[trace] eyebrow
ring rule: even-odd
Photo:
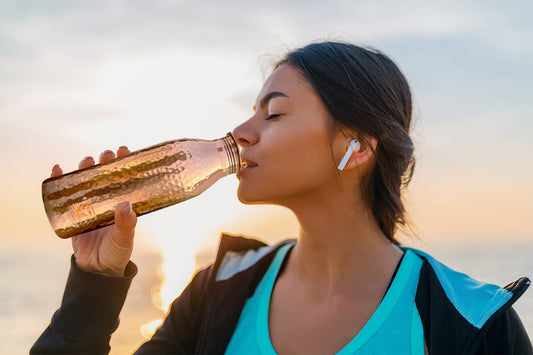
[[[260,101],[259,103],[261,108],[265,108],[268,104],[270,100],[276,97],[289,97],[288,95],[282,92],[276,91],[272,92],[270,92],[263,97]],[[254,112],[256,109],[255,104],[254,106]]]

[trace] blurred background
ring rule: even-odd
[[[81,158],[126,144],[132,151],[175,138],[220,138],[250,116],[256,96],[274,61],[287,50],[317,40],[343,40],[378,48],[395,60],[410,82],[415,102],[414,137],[418,162],[415,175],[407,194],[409,212],[419,238],[403,237],[405,244],[425,249],[452,267],[484,281],[504,285],[523,275],[533,276],[531,221],[533,217],[533,108],[533,1],[342,1],[193,1],[175,0],[101,1],[65,0],[47,1],[3,0],[0,4],[0,149],[3,166],[0,183],[0,354],[25,354],[47,324],[59,304],[69,265],[70,241],[57,238],[48,223],[42,205],[40,187],[54,164],[60,163],[65,172],[76,169]],[[122,323],[112,340],[112,354],[131,353],[151,333],[196,269],[212,260],[221,231],[255,236],[270,242],[298,234],[298,226],[290,212],[274,206],[244,206],[236,200],[237,178],[229,176],[195,199],[140,218],[133,259],[140,268],[122,312]],[[533,335],[533,293],[532,289],[515,304],[529,333]]]

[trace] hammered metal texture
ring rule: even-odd
[[[227,137],[216,141],[194,140],[177,140],[164,143],[138,151],[104,164],[97,165],[44,181],[42,186],[43,200],[48,218],[57,235],[66,238],[113,223],[115,206],[124,201],[130,201],[136,214],[141,215],[184,201],[201,193],[219,179],[237,170],[236,163],[240,166],[240,159],[233,138],[229,145]]]

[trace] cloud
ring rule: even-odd
[[[277,53],[315,39],[340,39],[371,45],[383,50],[397,61],[411,83],[420,115],[420,168],[435,174],[464,167],[475,159],[479,172],[491,171],[494,158],[505,162],[500,178],[514,171],[529,172],[521,167],[520,159],[527,159],[533,149],[530,100],[533,70],[532,26],[529,17],[533,10],[531,1],[515,1],[511,4],[480,1],[360,1],[346,0],[316,1],[310,0],[255,2],[241,0],[217,1],[190,1],[166,0],[134,1],[124,0],[103,2],[72,0],[48,2],[18,0],[0,2],[0,147],[3,152],[16,152],[21,144],[25,148],[9,160],[14,163],[5,178],[15,177],[21,166],[32,166],[34,175],[43,166],[48,170],[51,157],[71,156],[73,167],[84,151],[106,147],[111,142],[134,142],[138,148],[162,138],[175,138],[183,135],[211,137],[247,117],[261,81],[257,63],[264,53]],[[486,156],[494,141],[506,149],[493,156]]]
[[[431,36],[461,32],[477,26],[481,17],[479,11],[460,12],[457,3],[449,2],[445,5],[436,1],[429,2],[420,0],[399,3],[394,1],[369,2],[353,1],[298,1],[288,2],[279,0],[266,2],[232,1],[139,1],[133,2],[124,0],[109,2],[73,1],[69,2],[54,2],[55,6],[45,6],[38,2],[30,2],[25,7],[13,2],[3,5],[3,43],[11,43],[11,48],[25,49],[27,54],[44,47],[63,51],[68,48],[74,52],[79,51],[96,57],[112,43],[117,50],[141,51],[176,44],[233,50],[239,50],[243,45],[264,49],[266,39],[278,44],[287,40],[300,40],[321,34],[331,35],[342,34],[369,40],[420,34]]]

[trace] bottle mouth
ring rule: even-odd
[[[231,132],[229,132],[222,140],[226,149],[228,153],[229,167],[229,173],[236,173],[241,170],[242,164],[240,152],[239,147],[236,141]]]

